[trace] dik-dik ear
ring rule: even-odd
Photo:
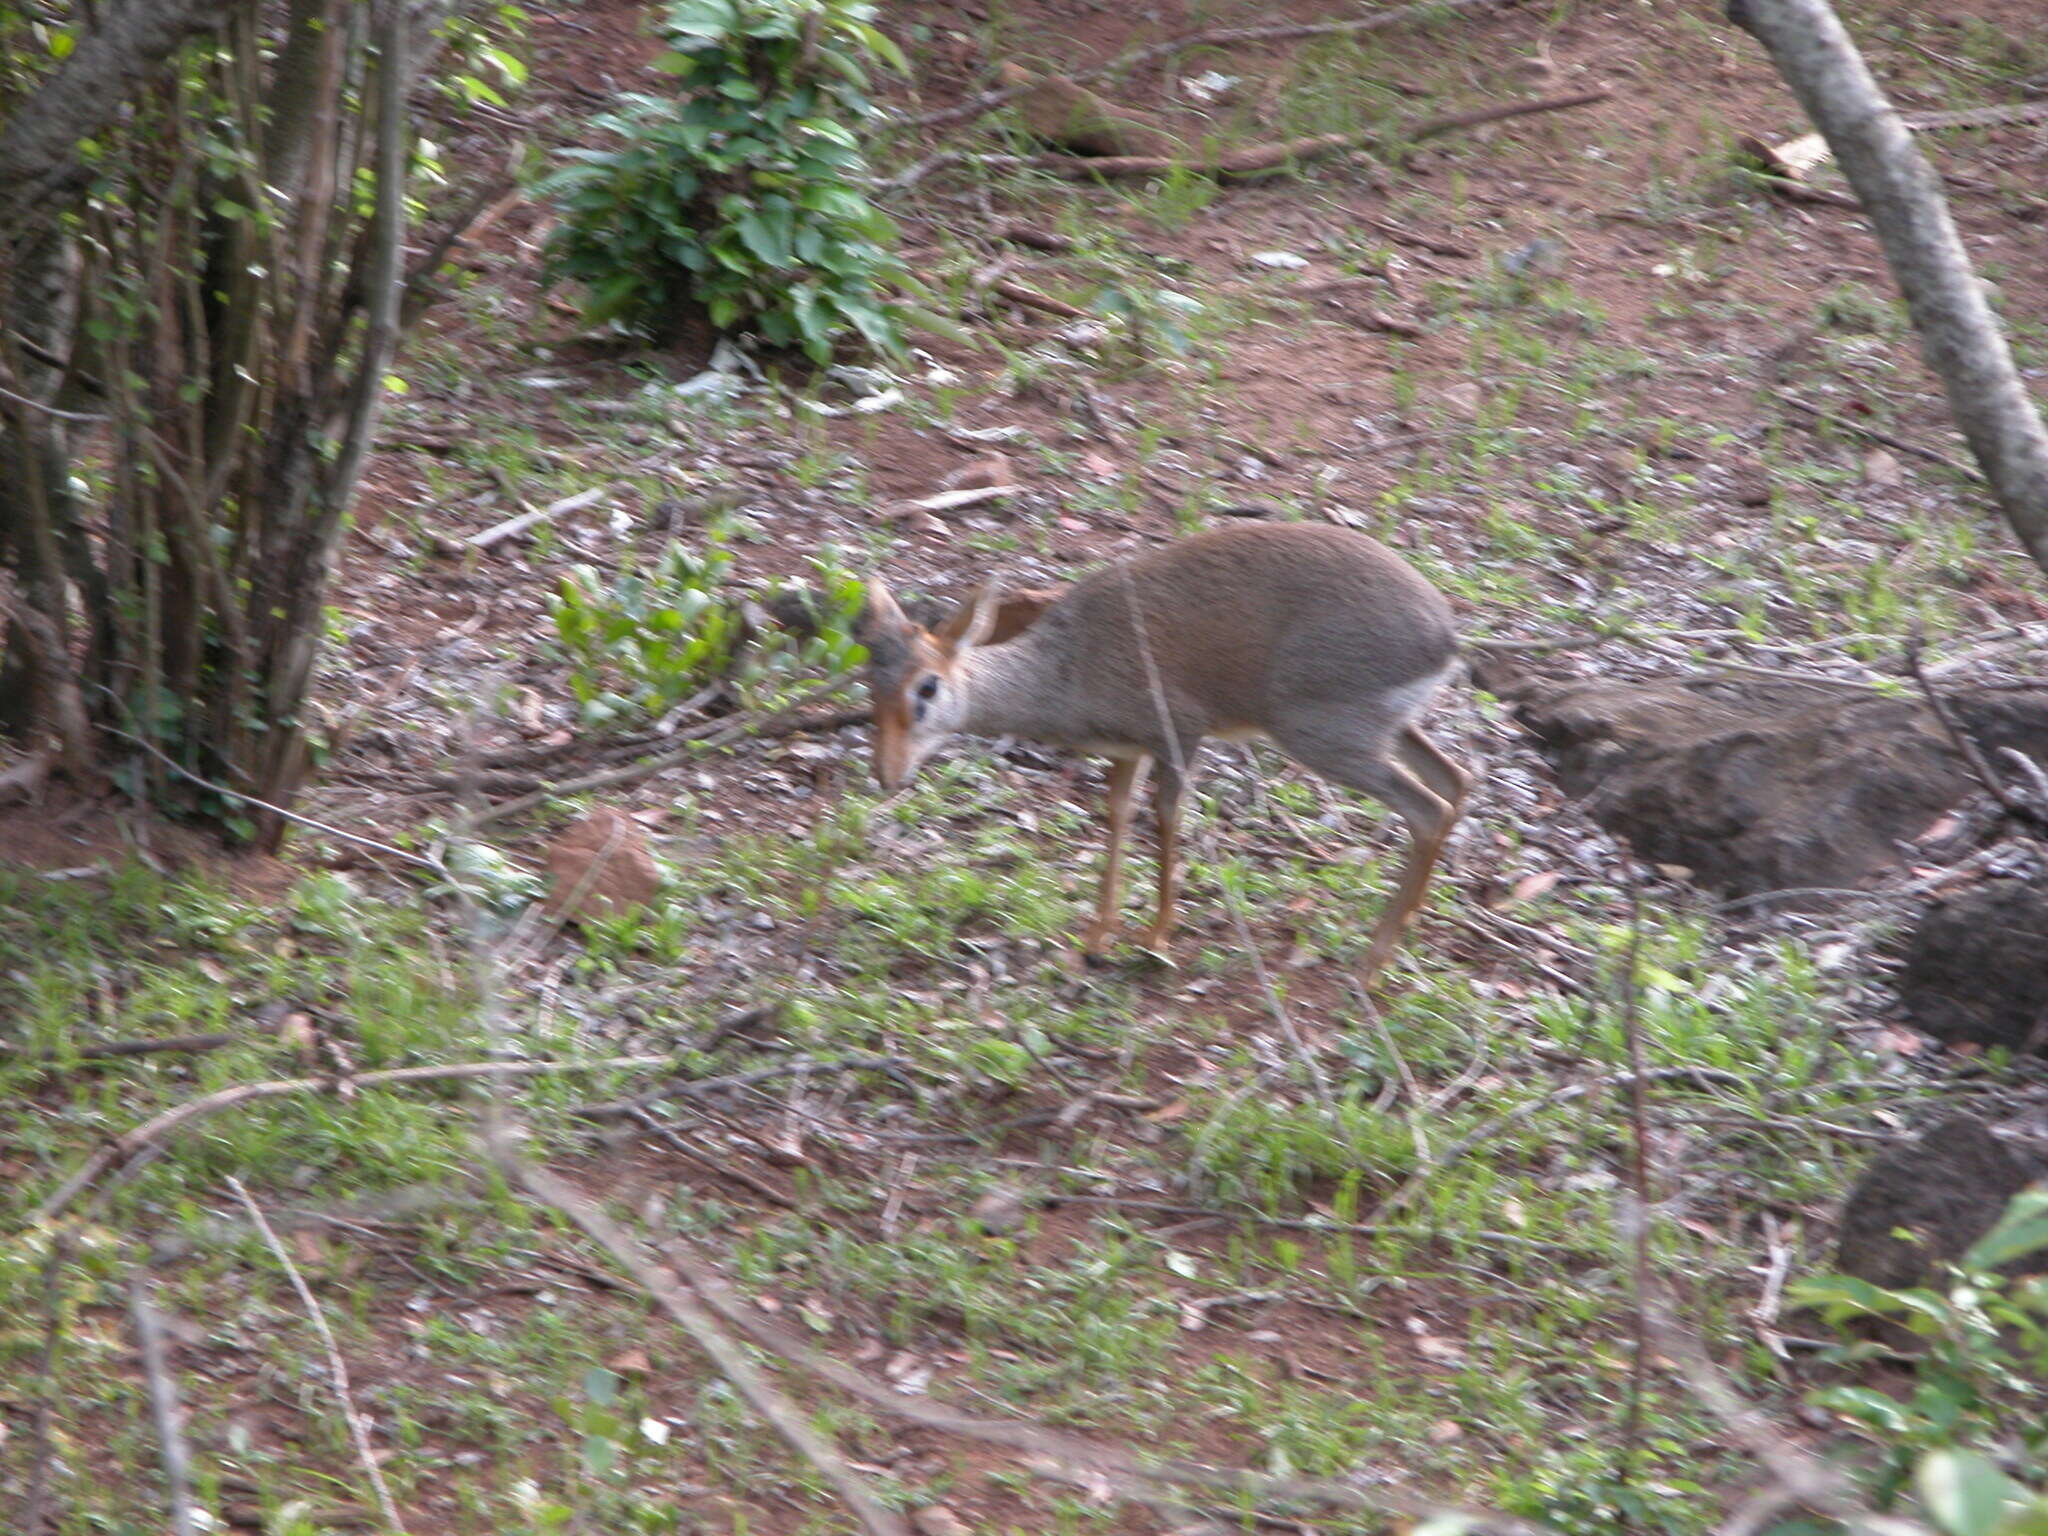
[[[966,650],[983,644],[995,627],[1002,607],[1000,584],[992,580],[983,585],[972,597],[961,603],[933,633],[933,637],[948,653]]]
[[[1033,589],[1011,593],[1000,600],[993,628],[982,644],[1002,644],[1031,627],[1060,594],[1057,590]]]
[[[900,632],[914,627],[883,583],[877,578],[870,578],[866,585],[866,604],[858,622],[862,631]]]

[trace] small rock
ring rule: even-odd
[[[1008,1186],[999,1186],[980,1197],[970,1209],[969,1217],[984,1233],[1001,1234],[1015,1230],[1023,1224],[1028,1206],[1028,1199],[1024,1191]]]
[[[1837,1265],[1842,1273],[1888,1288],[1910,1287],[1927,1279],[1936,1265],[1956,1260],[2000,1218],[2011,1198],[2044,1171],[1972,1116],[1958,1115],[1939,1122],[1914,1141],[1889,1148],[1872,1160],[1847,1198],[1841,1220]],[[2013,1266],[2025,1273],[2048,1271],[2048,1253],[2037,1252]]]
[[[552,915],[578,921],[591,916],[615,916],[649,904],[659,891],[660,877],[642,834],[628,817],[607,807],[593,812],[567,828],[549,849],[546,861],[550,890],[546,908]]]
[[[1008,460],[1002,454],[991,454],[973,461],[948,475],[940,482],[939,490],[989,489],[1016,486],[1017,479]]]
[[[1560,241],[1547,236],[1537,238],[1499,257],[1499,266],[1508,273],[1517,276],[1530,276],[1554,272],[1562,268],[1564,248]]]
[[[1904,961],[1895,981],[1909,1021],[1917,1030],[1950,1044],[1966,1043],[2048,1053],[2048,883],[2007,879],[1990,881],[1926,907],[1906,942]]]
[[[1480,386],[1476,383],[1468,381],[1448,386],[1441,391],[1439,397],[1447,409],[1461,416],[1470,417],[1477,414],[1483,398]]]
[[[1255,265],[1269,269],[1284,270],[1302,270],[1309,266],[1309,261],[1297,253],[1286,251],[1275,250],[1253,253],[1249,259]]]
[[[1895,488],[1903,484],[1904,476],[1902,465],[1896,456],[1883,448],[1874,448],[1866,455],[1863,462],[1863,479],[1869,485],[1881,488]]]

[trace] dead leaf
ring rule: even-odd
[[[1939,817],[1913,840],[1918,844],[1924,846],[1943,842],[1961,827],[1961,818],[1953,813],[1945,813]]]
[[[659,892],[660,875],[642,834],[629,817],[612,808],[600,808],[568,827],[550,847],[546,861],[550,884],[547,910],[575,921],[591,915],[616,916],[650,904]]]
[[[941,480],[939,487],[943,491],[966,490],[988,490],[1013,487],[1017,484],[1017,479],[1008,460],[1002,454],[989,454],[955,470]]]
[[[972,1528],[946,1505],[931,1505],[912,1511],[912,1522],[920,1536],[971,1536]]]
[[[1903,466],[1897,456],[1882,448],[1873,448],[1865,457],[1863,463],[1863,477],[1866,483],[1879,488],[1895,488],[1903,484],[1904,478]]]
[[[1447,1419],[1437,1421],[1428,1432],[1428,1437],[1432,1443],[1442,1445],[1454,1442],[1461,1438],[1464,1433],[1461,1426]]]
[[[1529,873],[1517,880],[1508,892],[1505,899],[1495,910],[1532,901],[1546,894],[1557,886],[1563,878],[1562,872],[1556,869]]]
[[[606,1362],[607,1368],[622,1375],[646,1375],[652,1371],[651,1359],[643,1348],[628,1348],[615,1355]]]

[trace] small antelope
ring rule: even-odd
[[[992,582],[930,632],[910,621],[880,581],[870,581],[865,622],[878,780],[887,791],[903,787],[933,750],[955,733],[1021,736],[1109,757],[1108,849],[1096,912],[1081,941],[1084,956],[1099,959],[1116,927],[1122,862],[1134,795],[1151,770],[1159,852],[1157,911],[1144,945],[1164,955],[1176,915],[1178,814],[1189,768],[1204,738],[1267,737],[1296,762],[1332,782],[1370,793],[1390,805],[1410,829],[1411,847],[1395,893],[1374,931],[1361,978],[1369,981],[1387,961],[1423,895],[1469,786],[1469,775],[1431,742],[1415,724],[1455,666],[1457,641],[1449,608],[1440,593],[1390,549],[1366,536],[1325,524],[1244,524],[1173,542],[1113,565],[1060,593],[1003,598]]]

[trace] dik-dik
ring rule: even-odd
[[[1006,601],[990,584],[932,631],[912,623],[879,581],[869,583],[867,624],[877,777],[886,790],[901,788],[941,743],[954,734],[1014,735],[1109,757],[1109,845],[1096,912],[1081,941],[1084,955],[1099,958],[1115,929],[1123,853],[1136,791],[1151,771],[1159,850],[1157,913],[1143,943],[1164,955],[1176,913],[1178,813],[1189,770],[1204,739],[1265,736],[1296,762],[1333,782],[1372,794],[1394,808],[1410,831],[1411,847],[1396,890],[1374,931],[1361,977],[1368,980],[1386,963],[1418,905],[1467,792],[1470,776],[1427,738],[1416,724],[1456,665],[1456,636],[1447,602],[1392,550],[1361,534],[1325,525],[1245,523],[1164,545],[1104,569],[1062,593]]]

